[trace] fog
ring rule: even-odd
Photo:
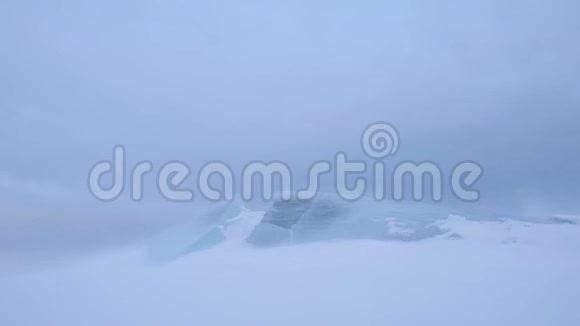
[[[397,127],[401,137],[401,150],[390,162],[431,160],[449,168],[461,160],[476,160],[486,171],[478,185],[484,205],[537,216],[559,213],[577,214],[580,191],[580,127],[580,42],[575,34],[580,30],[580,4],[576,1],[440,1],[436,2],[344,1],[102,1],[3,1],[0,5],[0,180],[0,241],[3,253],[22,259],[21,251],[65,250],[104,247],[143,239],[178,220],[191,218],[206,204],[201,200],[183,204],[166,203],[153,189],[147,188],[143,202],[131,203],[127,193],[116,203],[100,203],[91,197],[86,182],[89,170],[97,161],[110,160],[114,145],[125,145],[130,163],[150,159],[157,167],[171,159],[190,163],[194,171],[206,161],[222,160],[238,168],[253,160],[280,160],[289,163],[296,175],[304,175],[312,162],[331,158],[339,150],[353,158],[366,159],[359,145],[361,133],[370,122],[386,121]]]

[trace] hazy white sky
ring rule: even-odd
[[[1,1],[0,10],[0,146],[4,159],[0,161],[1,189],[27,191],[21,184],[35,184],[35,192],[52,194],[54,189],[88,198],[86,175],[93,162],[108,158],[115,143],[126,145],[130,160],[150,159],[157,163],[177,158],[197,166],[206,160],[221,159],[236,165],[255,159],[286,161],[300,169],[319,159],[328,159],[339,149],[363,158],[358,143],[364,126],[379,119],[397,125],[403,141],[398,159],[434,160],[448,165],[463,159],[476,159],[487,169],[482,184],[485,196],[518,200],[526,196],[574,199],[580,194],[580,127],[580,43],[576,35],[580,28],[580,4],[576,1],[325,1],[220,1],[97,1]]]

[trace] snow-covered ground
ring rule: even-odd
[[[249,231],[231,227],[228,240],[207,250],[193,253],[169,262],[152,262],[147,253],[149,244],[113,251],[41,272],[3,277],[0,281],[0,325],[422,325],[580,325],[580,252],[580,226],[572,224],[536,224],[514,221],[492,222],[472,222],[456,216],[437,222],[447,233],[426,240],[410,242],[361,240],[321,242],[265,248],[253,247],[240,240]]]

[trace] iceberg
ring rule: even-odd
[[[580,223],[580,217],[572,215],[556,215],[551,218],[542,219],[503,215],[476,206],[471,209],[450,208],[440,204],[434,204],[411,202],[380,202],[367,198],[354,202],[345,201],[333,195],[324,194],[310,200],[276,200],[266,212],[249,210],[239,202],[228,203],[195,219],[188,224],[178,225],[156,238],[149,247],[149,257],[156,261],[171,261],[191,253],[202,251],[227,242],[237,242],[256,247],[270,247],[317,242],[328,242],[346,240],[363,240],[404,242],[419,241],[437,238],[506,244],[515,243],[533,243],[543,236],[535,233],[533,226],[539,224],[558,226]]]

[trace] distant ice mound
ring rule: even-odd
[[[560,224],[580,224],[580,216],[570,215],[554,215],[551,220],[553,223]]]
[[[192,220],[191,223],[178,225],[158,236],[149,246],[148,257],[152,260],[158,262],[171,261],[187,254],[207,249],[229,240],[236,240],[243,241],[250,233],[263,216],[262,212],[249,210],[237,203],[228,203]]]
[[[247,243],[258,246],[271,246],[319,241],[348,240],[360,239],[386,241],[415,241],[438,238],[507,244],[517,243],[524,244],[568,242],[580,243],[576,239],[580,239],[579,228],[570,228],[563,224],[580,224],[580,217],[569,215],[557,215],[551,218],[537,219],[518,217],[505,217],[476,206],[471,209],[450,208],[442,205],[411,202],[378,202],[371,199],[365,199],[355,202],[347,202],[331,196],[322,196],[312,200],[277,200],[253,230],[247,239]],[[557,240],[550,236],[550,232],[561,234],[561,239]]]
[[[266,212],[263,219],[256,226],[246,241],[252,245],[265,246],[316,241],[343,240],[356,239],[413,241],[432,237],[445,233],[442,229],[431,224],[436,220],[447,217],[440,210],[417,203],[413,205],[405,204],[387,205],[379,204],[371,199],[363,200],[356,202],[348,202],[328,196],[322,196],[312,200],[281,200],[274,202],[272,208]]]
[[[396,241],[403,242],[438,239],[507,244],[553,244],[560,243],[580,245],[580,228],[573,225],[580,223],[580,217],[569,215],[557,215],[546,219],[507,218],[474,206],[461,210],[456,207],[452,209],[443,205],[412,202],[378,202],[372,199],[365,199],[354,202],[348,202],[331,195],[322,195],[310,200],[276,200],[266,212],[248,210],[240,203],[228,203],[202,216],[194,218],[191,223],[177,226],[161,235],[153,241],[149,249],[149,257],[156,261],[170,261],[190,253],[201,251],[226,242],[246,243],[252,246],[267,247],[322,241],[357,240]]]

